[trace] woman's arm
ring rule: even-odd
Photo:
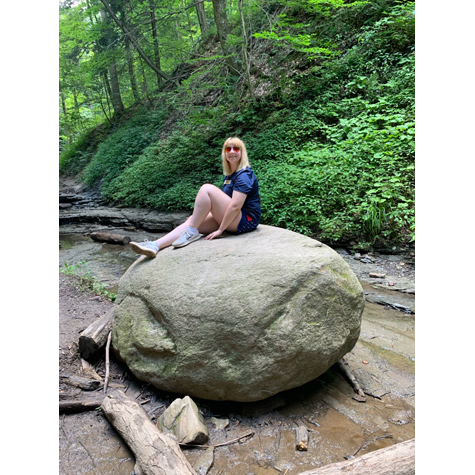
[[[239,192],[234,190],[232,194],[232,199],[229,205],[226,210],[221,223],[218,230],[212,233],[205,237],[205,239],[210,240],[221,235],[240,213],[247,196],[247,194]]]

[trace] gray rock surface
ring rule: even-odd
[[[214,400],[257,401],[285,390],[300,386],[319,376],[354,347],[359,336],[364,300],[362,287],[345,261],[329,247],[312,239],[284,229],[261,225],[256,231],[238,236],[232,235],[210,241],[202,239],[186,247],[178,249],[166,248],[154,259],[140,257],[120,279],[113,333],[113,347],[137,378],[151,383],[159,389]]]
[[[171,213],[145,209],[124,208],[100,207],[90,208],[74,208],[60,209],[59,216],[59,224],[62,225],[86,223],[98,223],[117,227],[132,226],[154,232],[167,232],[185,221],[190,213],[182,212]]]
[[[209,437],[208,431],[203,418],[199,412],[198,408],[194,402],[188,395],[181,399],[175,399],[159,418],[157,424],[158,428],[164,432],[173,434],[177,439],[180,444],[203,444],[207,442]]]

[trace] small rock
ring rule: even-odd
[[[386,276],[386,274],[377,273],[373,272],[370,272],[369,275],[369,277],[376,278],[385,278]]]
[[[174,434],[180,443],[187,444],[203,444],[207,442],[209,437],[208,431],[203,419],[195,403],[188,395],[181,399],[175,399],[159,418],[157,422],[158,428],[163,431]]]
[[[226,428],[229,424],[229,419],[219,419],[214,417],[210,417],[210,422],[214,424],[216,428],[217,429],[222,430]]]
[[[210,447],[197,459],[194,465],[195,472],[199,475],[206,475],[211,467],[213,463],[214,459],[214,448]]]

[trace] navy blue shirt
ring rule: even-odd
[[[247,196],[242,208],[242,212],[248,215],[258,222],[260,221],[261,213],[260,199],[258,181],[250,166],[243,169],[235,172],[232,175],[224,177],[224,183],[222,189],[229,197],[232,197],[233,190],[246,194]]]

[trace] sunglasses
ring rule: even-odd
[[[239,152],[241,149],[239,147],[233,146],[229,146],[225,148],[226,153],[230,153],[234,150],[235,152]]]

